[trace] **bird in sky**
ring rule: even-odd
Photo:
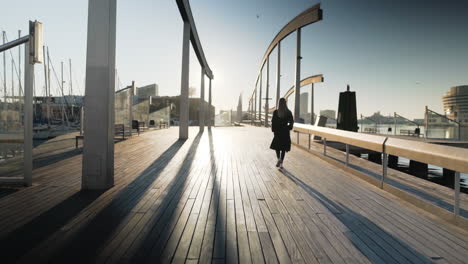
[[[260,15],[258,14],[256,16],[258,20],[260,17]]]

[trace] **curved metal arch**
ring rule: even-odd
[[[256,83],[258,83],[259,78],[261,74],[263,67],[267,59],[275,47],[285,38],[292,33],[298,29],[308,25],[322,20],[322,9],[320,9],[320,4],[317,4],[304,11],[294,18],[283,27],[277,34],[268,47],[262,60],[261,65],[259,72],[257,76]]]
[[[301,79],[300,86],[302,87],[308,85],[308,84],[319,83],[324,81],[324,78],[322,74],[318,74],[320,75],[316,75],[310,76],[302,80]],[[295,86],[294,85],[284,94],[283,98],[288,99],[290,95],[294,94],[295,90]],[[276,108],[276,106],[274,106],[268,110],[271,112],[275,110]]]

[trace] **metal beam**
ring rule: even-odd
[[[323,17],[322,13],[322,9],[320,9],[320,4],[316,4],[298,15],[282,28],[271,42],[264,55],[262,61],[260,65],[260,69],[263,67],[268,57],[273,50],[280,42],[282,40],[292,33],[298,29],[310,24],[320,21]],[[261,73],[261,69],[257,75],[257,82]]]
[[[205,72],[203,68],[201,70],[201,82],[200,95],[199,114],[199,127],[200,131],[204,131],[205,121],[205,103],[204,98],[205,93],[204,88],[205,84]]]
[[[301,63],[301,58],[302,60],[301,53],[301,28],[297,28],[296,45],[296,55],[295,76],[295,88],[296,86],[295,95],[294,117],[294,122],[299,122],[300,118],[300,89]]]
[[[189,42],[190,34],[190,26],[189,22],[184,22],[183,32],[182,55],[181,92],[180,96],[179,111],[179,139],[187,139],[188,137],[189,109],[189,68],[190,46],[190,40]]]
[[[185,23],[189,23],[190,27],[190,39],[194,50],[201,66],[201,67],[205,69],[206,74],[210,79],[214,78],[213,74],[208,64],[204,54],[203,50],[197,31],[191,10],[189,2],[186,0],[176,0],[182,18]]]
[[[25,43],[29,41],[29,35],[22,37],[4,44],[2,45],[0,45],[0,52],[3,52],[7,50],[15,47]]]

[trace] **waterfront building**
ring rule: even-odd
[[[334,110],[321,110],[320,112],[320,116],[324,116],[330,119],[336,120],[336,111]]]
[[[462,124],[468,124],[468,85],[464,85],[460,86],[456,86],[451,88],[442,98],[445,113],[447,117],[458,122]]]
[[[159,86],[156,84],[151,84],[142,87],[138,87],[137,90],[137,97],[140,98],[146,98],[159,96]]]

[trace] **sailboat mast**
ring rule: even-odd
[[[6,107],[7,95],[7,85],[6,68],[6,52],[3,52],[3,67],[4,73],[3,71],[4,79],[3,77],[4,85],[4,105],[6,109],[7,105]],[[6,42],[6,32],[4,31],[2,32],[3,38],[3,44],[7,43]]]
[[[65,96],[63,89],[63,82],[64,84],[63,75],[63,62],[61,62],[61,88],[60,86],[62,97],[62,103],[61,101],[62,109],[62,124],[64,124],[65,114],[64,104]]]
[[[50,58],[49,49],[47,46],[47,70],[48,88],[48,102],[50,102],[51,98],[51,87],[50,64]],[[49,120],[50,118],[50,110],[49,108],[48,118]],[[50,125],[50,122],[49,123]]]
[[[72,76],[72,63],[70,58],[69,61],[69,78],[70,96],[72,97],[71,108],[71,118],[75,121],[74,104],[75,97],[73,95]]]
[[[49,87],[48,81],[47,60],[44,59],[44,74],[45,90],[46,108],[47,114],[46,112],[47,117],[47,121],[50,126],[50,109],[48,91],[48,85]],[[44,45],[43,47],[43,54],[47,54],[46,52],[46,48]]]
[[[18,71],[19,77],[18,75],[19,87],[19,95],[21,98],[22,94],[21,76],[21,46],[22,45],[18,46]],[[18,39],[22,38],[21,37],[21,30],[18,30]]]
[[[67,125],[67,130],[69,126],[69,121],[68,116],[66,112],[65,105],[66,102],[68,108],[68,104],[65,96],[66,96],[64,92],[64,73],[63,75],[64,68],[64,64],[62,60],[61,65],[61,86],[62,100],[63,98],[61,105],[62,103],[62,123],[63,125],[65,120]]]
[[[12,97],[11,97],[14,102],[14,85],[15,87],[14,78],[14,60],[12,57],[11,62],[11,85]]]

